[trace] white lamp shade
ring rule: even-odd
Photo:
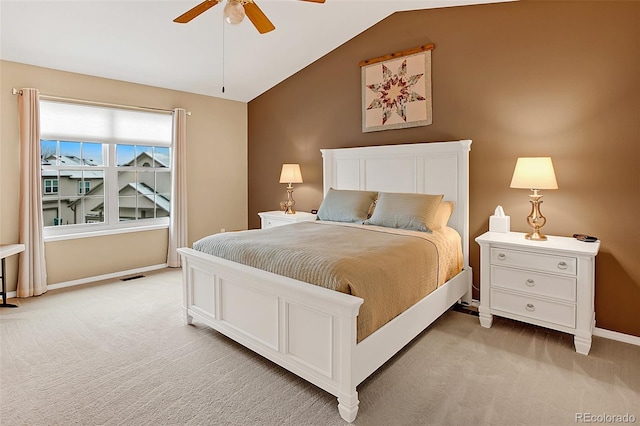
[[[552,161],[550,157],[520,157],[517,161],[510,186],[511,188],[534,189],[557,189],[558,187]]]
[[[283,164],[279,182],[282,183],[303,183],[303,181],[299,164]]]

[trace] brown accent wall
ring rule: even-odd
[[[258,211],[275,210],[287,194],[278,179],[282,162],[300,162],[305,183],[294,186],[298,210],[317,208],[322,200],[322,164],[320,148],[329,148],[472,139],[470,197],[471,263],[474,270],[474,283],[478,284],[479,250],[473,239],[488,229],[488,217],[499,203],[511,217],[512,231],[527,231],[528,191],[508,188],[517,156],[552,156],[560,189],[544,192],[543,213],[549,218],[544,230],[547,234],[569,236],[577,232],[595,235],[603,240],[596,264],[596,314],[598,327],[640,337],[640,229],[638,219],[640,204],[640,3],[636,2],[520,2],[448,8],[394,14],[249,103],[248,112],[249,228],[259,228]],[[368,133],[361,133],[361,101],[359,61],[421,45],[433,42],[433,124],[426,127]]]

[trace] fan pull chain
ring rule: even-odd
[[[223,29],[222,36],[222,93],[226,92],[225,91],[224,82],[225,67],[224,65],[225,51],[225,29],[226,25],[225,24],[224,16],[223,14],[223,18],[222,29]]]

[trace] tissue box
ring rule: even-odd
[[[510,216],[505,216],[499,217],[492,214],[489,221],[489,231],[493,232],[497,232],[506,233],[510,232]]]

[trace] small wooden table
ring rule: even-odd
[[[5,261],[6,257],[17,254],[25,250],[25,244],[7,244],[5,245],[0,245],[1,271],[1,280],[2,290],[1,288],[2,303],[0,303],[0,307],[17,307],[17,305],[11,304],[6,303],[7,299],[6,290],[6,270]]]

